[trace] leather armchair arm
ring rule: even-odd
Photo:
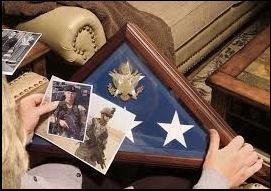
[[[92,57],[97,50],[105,44],[106,40],[104,31],[102,26],[98,18],[89,10],[77,7],[63,6],[55,9],[39,16],[27,22],[19,24],[15,29],[35,32],[42,33],[41,41],[47,44],[52,50],[56,52],[67,61],[77,65],[83,65],[88,59]]]
[[[27,96],[34,93],[45,93],[47,87],[49,83],[49,80],[43,76],[40,75],[32,72],[26,72],[17,78],[10,82],[9,81],[11,95],[14,97],[15,101],[18,101]]]

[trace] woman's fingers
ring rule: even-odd
[[[40,104],[43,98],[44,94],[38,93],[34,94],[32,94],[26,97],[21,100],[21,103],[26,103],[32,106],[36,106]]]
[[[248,143],[243,144],[245,145],[240,149],[240,152],[245,154],[246,153],[250,153],[254,151],[252,150],[254,150],[252,145]]]
[[[58,103],[60,102],[57,101],[53,102],[47,103],[38,107],[37,108],[37,112],[38,116],[40,116],[44,114],[48,113],[56,109],[58,105]]]
[[[246,172],[247,176],[248,177],[252,176],[254,174],[262,168],[263,160],[264,159],[258,159],[255,164],[254,164],[248,168]]]
[[[243,182],[247,180],[247,179],[253,175],[262,168],[263,159],[258,159],[253,165],[246,168],[243,174],[241,174],[241,181]]]
[[[41,104],[39,103],[41,103],[44,96],[44,94],[33,94],[32,97],[33,95],[33,99],[34,101],[36,106],[39,105]]]
[[[252,166],[254,163],[255,165],[255,163],[259,158],[257,153],[256,152],[255,150],[254,152],[253,152],[245,158],[244,165],[248,166]]]
[[[237,151],[241,149],[244,144],[244,138],[241,136],[235,136],[237,137],[233,138],[233,140],[225,147],[222,149],[233,151]]]
[[[233,178],[232,181],[233,185],[230,186],[232,187],[234,187],[238,186],[244,182],[263,167],[262,166],[263,161],[262,159],[258,159],[254,164],[250,166],[246,166],[246,165],[241,168],[236,174]]]

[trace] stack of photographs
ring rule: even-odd
[[[43,34],[39,33],[29,32],[16,30],[8,29],[2,29],[2,74],[9,75],[13,75],[13,74],[28,53],[36,43],[41,36]]]
[[[94,86],[86,84],[65,81],[53,76],[52,76],[42,102],[44,104],[50,102],[57,102],[58,107],[44,118],[37,127],[36,134],[54,144],[97,170],[103,174],[107,172],[126,135],[127,130],[131,127],[135,118],[135,115],[113,103],[91,92]]]

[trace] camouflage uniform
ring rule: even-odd
[[[84,143],[80,143],[80,145],[75,154],[76,155],[80,158],[93,165],[95,167],[96,163],[100,164],[102,170],[105,166],[105,156],[104,151],[106,147],[108,135],[108,131],[106,127],[107,123],[103,125],[101,123],[102,118],[93,118],[89,124],[88,123],[86,134],[87,138],[85,139]],[[115,113],[115,108],[111,109],[107,108],[100,113],[106,115],[107,117],[112,118],[114,111]]]
[[[73,105],[70,109],[67,105],[65,101],[60,101],[58,106],[54,112],[53,114],[56,119],[56,123],[50,123],[49,130],[50,133],[63,136],[64,135],[65,137],[72,138],[83,141],[84,135],[86,114],[86,110],[83,106],[79,105]],[[60,120],[64,120],[67,124],[69,127],[68,129],[66,128],[61,127],[59,122]],[[73,91],[73,89],[69,89],[68,90],[69,86],[66,91]]]

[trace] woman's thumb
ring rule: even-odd
[[[209,146],[208,153],[212,153],[218,151],[219,147],[220,139],[218,132],[214,129],[210,129],[210,142]]]
[[[43,105],[41,105],[37,108],[38,110],[38,115],[40,116],[44,114],[48,113],[56,109],[58,105],[59,102],[57,101],[53,102],[47,103]]]

